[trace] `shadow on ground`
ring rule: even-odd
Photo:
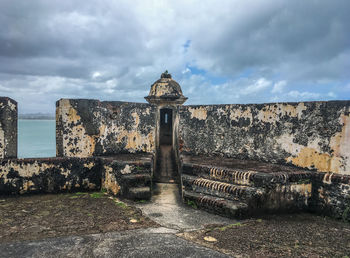
[[[215,225],[231,224],[237,222],[237,220],[227,218],[212,214],[198,209],[194,204],[190,203],[189,205],[183,204],[179,191],[179,186],[176,184],[156,183],[154,193],[150,202],[141,202],[134,204],[137,208],[141,209],[143,214],[158,223],[164,227],[180,230],[191,230],[200,229],[208,226]]]
[[[210,214],[190,206],[182,204],[177,185],[173,184],[159,184],[151,202],[141,201],[127,204],[102,192],[49,195],[38,195],[0,198],[0,253],[2,257],[167,257],[226,257],[230,256],[251,257],[343,257],[350,256],[350,224],[310,214],[275,215],[238,221]]]
[[[68,194],[54,194],[6,197],[0,198],[0,242],[42,239],[52,237],[98,233],[114,231],[122,231],[126,230],[158,226],[155,222],[141,215],[141,211],[105,194],[101,192],[87,193],[78,193]]]

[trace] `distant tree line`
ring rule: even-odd
[[[30,113],[28,114],[19,114],[19,119],[27,119],[31,120],[29,119],[36,120],[55,120],[55,116],[52,114],[36,113]]]

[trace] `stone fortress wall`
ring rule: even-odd
[[[10,98],[4,97],[0,97],[0,158],[13,158],[17,157],[17,102]]]
[[[181,102],[172,90],[166,98],[164,106],[171,106],[171,101],[175,99],[179,102],[173,107],[174,119],[173,149],[178,160],[181,187],[185,201],[186,188],[193,191],[191,198],[204,206],[209,206],[211,196],[223,198],[215,207],[215,212],[226,213],[225,209],[232,209],[232,200],[249,197],[248,208],[261,208],[262,202],[270,203],[274,197],[278,199],[278,204],[273,203],[274,211],[286,204],[296,203],[293,208],[308,209],[337,217],[344,217],[350,220],[350,101],[309,102],[236,105],[215,105],[181,106],[185,99],[181,93]],[[107,189],[111,193],[129,198],[150,198],[152,190],[152,180],[155,169],[158,147],[159,107],[153,97],[151,104],[77,99],[62,99],[56,102],[56,141],[57,157],[44,159],[17,159],[17,103],[9,98],[0,98],[0,152],[1,156],[0,179],[0,190],[1,194]],[[236,159],[284,165],[283,170],[268,174],[263,171],[253,171],[234,169],[223,169],[225,162],[209,165],[188,159],[199,155],[219,159]],[[174,81],[169,77],[165,77],[165,81],[158,82],[166,94],[166,80]],[[286,167],[296,169],[297,173],[291,172]],[[240,197],[235,189],[240,189]],[[242,206],[236,204],[235,210]],[[239,177],[242,184],[237,184]]]
[[[56,141],[57,157],[49,158],[31,158],[17,159],[17,104],[14,100],[7,98],[0,98],[0,126],[1,130],[0,139],[0,151],[3,155],[0,161],[0,194],[49,193],[106,189],[113,194],[133,198],[139,195],[149,196],[153,163],[154,144],[152,138],[154,134],[154,128],[152,116],[155,108],[146,104],[115,102],[102,102],[95,100],[57,100],[56,121]],[[126,155],[131,152],[136,155]],[[117,137],[117,141],[113,140]]]
[[[86,157],[106,155],[114,155],[122,153],[155,153],[155,107],[149,104],[111,101],[101,102],[97,100],[77,99],[72,100],[66,99],[62,99],[56,102],[56,134],[57,156],[64,157]]]
[[[257,187],[250,190],[250,200],[263,202],[266,209],[276,209],[276,203],[279,210],[286,204],[289,208],[301,208],[336,217],[343,217],[350,220],[350,101],[331,101],[325,102],[276,103],[239,105],[209,105],[181,106],[179,110],[178,141],[180,157],[184,157],[182,161],[183,184],[191,191],[202,194],[208,193],[217,197],[233,196],[238,191],[246,191],[245,187]],[[268,172],[258,164],[252,167],[251,161],[258,161],[268,164],[280,164],[288,167],[270,167]],[[232,166],[226,158],[250,161],[246,165]],[[205,162],[203,156],[222,157],[219,162],[212,161]],[[205,202],[205,200],[190,194],[189,201]],[[221,187],[234,190],[216,190]],[[289,171],[289,167],[297,169],[295,172]],[[199,155],[198,159],[188,158]],[[216,201],[208,198],[208,202]],[[256,203],[255,208],[260,205]]]
[[[350,175],[350,101],[331,101],[325,102],[277,103],[240,105],[212,105],[184,106],[180,107],[179,138],[182,153],[194,155],[220,155],[233,158],[257,160],[274,163],[287,164],[323,172],[331,172]]]

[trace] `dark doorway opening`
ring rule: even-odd
[[[160,141],[160,145],[172,145],[172,120],[172,109],[169,109],[165,108],[160,110],[160,135],[159,139]]]
[[[178,180],[177,172],[175,164],[175,158],[172,145],[173,139],[173,110],[168,108],[160,109],[159,132],[159,149],[157,157],[157,166],[155,176],[155,181],[163,183],[170,183],[177,182]]]

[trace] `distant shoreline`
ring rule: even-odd
[[[49,114],[42,114],[38,113],[40,114],[20,114],[18,115],[18,119],[29,120],[55,120],[55,115]]]
[[[36,121],[34,120],[39,121],[55,121],[55,119],[53,118],[20,118],[17,120],[27,120]]]

